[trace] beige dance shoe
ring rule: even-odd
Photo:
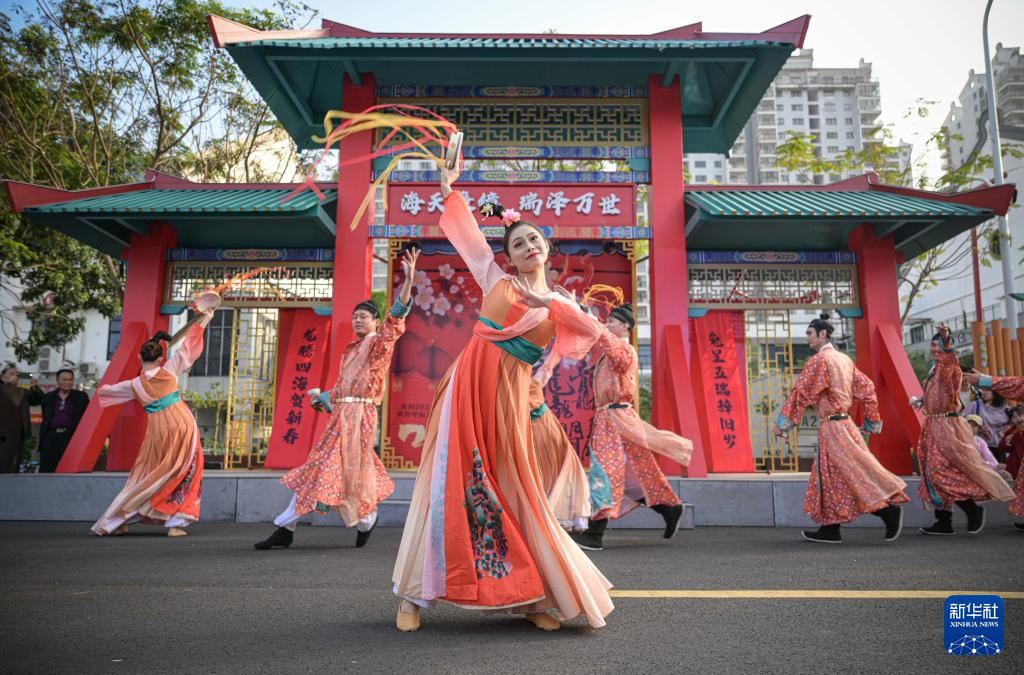
[[[419,630],[421,625],[419,607],[403,598],[400,603],[396,621],[396,626],[400,631],[407,632],[411,632]]]
[[[525,618],[536,626],[539,630],[550,631],[560,630],[561,624],[558,619],[545,612],[534,613],[526,614]]]

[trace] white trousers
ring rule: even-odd
[[[286,509],[273,521],[276,526],[285,528],[291,531],[294,531],[298,522],[305,514],[295,514],[296,496],[293,494],[290,502]],[[367,532],[372,529],[377,520],[378,514],[376,509],[364,518],[359,520],[356,525],[357,532]]]

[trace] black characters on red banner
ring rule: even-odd
[[[736,428],[731,399],[732,394],[728,382],[729,376],[725,371],[722,364],[727,363],[722,357],[724,344],[716,332],[710,331],[708,337],[714,370],[712,377],[714,381],[715,407],[718,417],[718,431],[727,448],[732,449],[736,444]]]
[[[584,457],[593,421],[594,405],[592,386],[592,367],[584,361],[575,362],[565,361],[556,368],[546,388],[551,411],[555,414],[578,455]]]
[[[286,421],[287,426],[282,436],[282,440],[289,445],[293,445],[298,441],[300,436],[298,428],[303,418],[303,403],[305,399],[305,391],[310,387],[307,374],[311,371],[318,344],[318,329],[310,328],[305,331],[296,351],[297,359],[294,364],[291,382],[290,408],[287,414]]]

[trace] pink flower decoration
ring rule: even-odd
[[[507,227],[521,220],[521,216],[519,212],[511,209],[505,209],[502,214],[502,220]]]

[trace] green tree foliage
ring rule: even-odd
[[[15,29],[8,14],[0,15],[0,177],[65,189],[83,189],[141,180],[146,168],[185,173],[191,178],[261,180],[269,177],[254,174],[249,159],[260,140],[279,127],[225,51],[213,47],[206,16],[214,13],[263,30],[295,26],[307,9],[284,0],[273,10],[232,9],[215,0],[40,0],[32,6],[15,5],[11,10],[21,28]],[[123,265],[54,231],[33,225],[9,212],[5,204],[0,207],[0,290],[7,304],[22,305],[32,325],[26,330],[12,310],[0,314],[0,334],[12,345],[19,359],[34,362],[42,345],[59,347],[82,331],[85,310],[96,309],[108,317],[118,313],[123,289]],[[39,302],[52,297],[50,306]]]

